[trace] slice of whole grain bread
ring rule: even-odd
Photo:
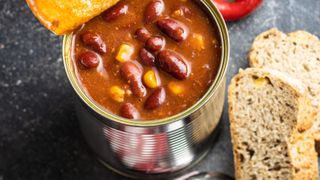
[[[275,28],[273,28],[257,36],[253,43],[249,56],[249,63],[251,67],[260,68],[268,68],[278,70],[286,73],[293,77],[298,79],[306,86],[309,97],[312,101],[312,105],[318,113],[314,125],[311,130],[314,132],[314,136],[316,140],[320,140],[320,64],[320,42],[317,37],[305,31],[298,31],[287,34],[284,33]],[[320,147],[317,151],[320,153]]]
[[[236,173],[236,179],[240,180],[261,179],[318,179],[318,167],[317,156],[314,146],[314,139],[307,130],[312,126],[314,118],[314,110],[308,97],[305,89],[301,82],[293,78],[289,79],[281,72],[268,69],[254,68],[249,68],[245,70],[240,70],[239,74],[233,78],[229,87],[228,98],[232,140]]]

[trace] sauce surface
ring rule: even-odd
[[[88,22],[74,34],[74,45],[72,52],[76,75],[81,85],[87,94],[95,102],[105,108],[106,111],[131,119],[152,120],[168,117],[181,112],[195,104],[205,93],[212,83],[217,73],[220,64],[221,48],[218,31],[215,25],[208,16],[197,4],[190,0],[185,1],[159,0],[123,0],[112,8]],[[170,22],[162,22],[167,24],[161,25],[159,21],[164,19],[172,20],[185,27],[186,39],[181,35],[181,31],[170,31]],[[147,64],[142,59],[140,54],[143,47],[155,58],[155,64]],[[140,28],[144,28],[149,32],[149,36],[144,40],[135,32]],[[129,63],[136,68],[133,76],[129,76],[124,67],[126,63],[130,71]],[[147,45],[149,38],[157,36],[163,43],[151,42],[151,46]],[[163,12],[160,5],[150,10],[150,4],[156,2],[163,3]],[[144,87],[146,91],[135,91],[135,86]],[[85,35],[90,33],[95,35],[90,42],[90,35]],[[157,93],[157,97],[149,98]],[[137,84],[132,85],[133,81]]]

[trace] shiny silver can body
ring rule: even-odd
[[[193,164],[205,156],[210,149],[216,128],[219,122],[223,109],[225,92],[226,74],[229,56],[229,39],[227,29],[224,21],[221,15],[213,4],[211,0],[198,0],[203,9],[208,12],[212,19],[212,21],[219,30],[221,46],[221,60],[219,70],[214,81],[204,96],[198,102],[188,109],[181,113],[164,119],[147,121],[134,121],[122,118],[106,111],[98,105],[93,102],[85,93],[77,79],[72,61],[73,34],[72,33],[65,36],[63,44],[63,53],[65,69],[69,80],[78,98],[78,102],[76,104],[77,114],[84,137],[99,159],[102,163],[111,169],[123,175],[139,178],[146,178],[152,175],[155,177],[164,177],[170,173],[176,172]]]

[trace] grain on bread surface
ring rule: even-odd
[[[234,156],[236,172],[236,179],[242,180],[253,179],[317,179],[318,175],[317,156],[314,147],[314,141],[308,130],[312,125],[314,118],[314,112],[307,94],[306,90],[299,80],[292,78],[288,79],[284,73],[268,69],[251,68],[241,71],[232,79],[228,93],[229,113]]]
[[[260,68],[268,68],[278,70],[287,73],[289,78],[293,77],[299,79],[306,87],[310,99],[312,99],[312,104],[318,113],[312,130],[316,139],[320,141],[320,68],[320,42],[317,37],[305,31],[298,31],[286,34],[275,28],[273,28],[257,36],[253,43],[249,56],[249,63],[251,67]]]

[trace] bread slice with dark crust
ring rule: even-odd
[[[275,28],[274,28],[262,33],[255,38],[249,56],[249,63],[251,67],[260,68],[267,68],[281,71],[287,73],[289,78],[293,77],[298,79],[306,86],[309,98],[312,99],[312,104],[318,113],[313,127],[312,128],[316,140],[320,140],[320,42],[317,37],[305,31],[298,31],[287,34],[284,33]],[[320,143],[317,147],[319,147],[317,151],[320,153]]]
[[[314,117],[314,111],[305,89],[301,82],[292,78],[288,79],[286,75],[278,71],[258,68],[250,68],[245,70],[241,70],[232,80],[230,85],[228,94],[229,112],[236,174],[236,179],[240,180],[261,179],[284,179],[288,180],[293,179],[318,179],[318,167],[317,156],[314,146],[314,140],[308,129],[312,126]]]

